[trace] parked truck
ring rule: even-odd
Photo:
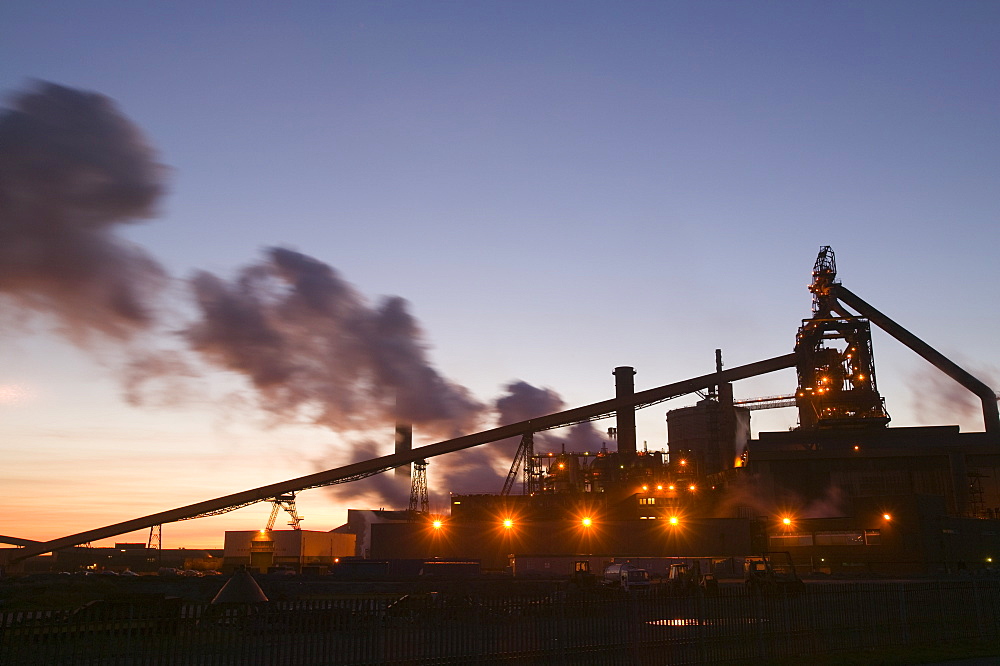
[[[793,562],[789,552],[766,552],[759,556],[747,557],[744,562],[745,584],[749,589],[759,591],[783,591],[789,593],[796,593],[804,591],[806,585],[798,576]]]
[[[618,587],[625,591],[632,591],[637,589],[648,588],[650,585],[650,580],[648,572],[644,569],[635,566],[629,563],[612,563],[605,568],[603,580],[604,584],[610,586]]]
[[[695,594],[714,595],[718,593],[718,582],[714,574],[710,572],[702,574],[700,560],[695,560],[691,565],[683,562],[670,564],[667,577],[665,590],[668,594],[685,596]]]

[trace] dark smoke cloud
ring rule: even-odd
[[[78,343],[99,332],[123,339],[152,321],[150,301],[166,277],[159,264],[141,249],[113,235],[114,226],[154,215],[154,204],[163,191],[164,167],[155,161],[155,155],[138,130],[107,97],[42,82],[32,90],[15,98],[10,108],[0,113],[0,295],[20,308],[56,315],[63,333]]]
[[[328,490],[329,494],[340,501],[365,502],[355,508],[368,508],[372,506],[393,510],[403,510],[408,508],[410,492],[410,479],[396,476],[393,471],[390,471],[352,482],[330,486]],[[352,461],[362,461],[388,454],[390,450],[384,450],[372,439],[365,438],[352,443]],[[326,469],[329,459],[315,461],[320,469]],[[337,456],[342,452],[330,451],[330,455]],[[440,500],[436,504],[443,504]]]
[[[523,381],[517,381],[508,384],[505,388],[507,394],[497,399],[495,403],[498,415],[498,421],[500,425],[523,421],[563,410],[565,406],[564,402],[558,394],[551,389],[535,387]]]
[[[449,434],[474,427],[483,408],[464,388],[444,379],[430,364],[420,328],[408,311],[404,299],[389,296],[373,308],[327,264],[300,253],[282,248],[271,248],[265,260],[244,269],[231,283],[205,271],[195,276],[192,282],[201,316],[185,333],[192,347],[215,364],[246,376],[259,393],[262,408],[295,417],[307,416],[313,422],[334,428],[363,429],[395,421],[409,422],[436,433]]]
[[[517,381],[508,384],[505,388],[507,394],[497,400],[496,405],[499,424],[504,424],[517,422],[564,410],[566,406],[560,395],[551,389],[535,387],[523,381]],[[580,423],[563,430],[541,432],[535,435],[535,442],[544,447],[557,448],[565,445],[568,451],[598,451],[605,442],[603,435],[590,423]]]

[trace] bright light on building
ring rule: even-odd
[[[675,526],[679,524],[679,518],[676,516],[671,516],[669,519],[670,526],[671,525]]]
[[[507,529],[511,529],[513,527],[514,521],[510,518],[505,518],[503,522],[503,526]]]
[[[892,517],[891,514],[887,513],[886,513],[882,516],[884,520],[889,521],[893,518]]]
[[[672,491],[675,490],[675,486],[672,484],[668,486],[668,490]]]
[[[592,524],[592,519],[589,517],[586,517],[582,518],[581,523],[583,527],[590,527]]]
[[[782,523],[787,526],[791,525],[792,521],[789,517],[785,517],[782,519]]]
[[[434,520],[432,523],[432,527],[436,530],[437,530],[441,529],[443,525],[442,521],[438,519],[439,520]]]
[[[693,484],[692,484],[688,486],[688,490],[690,491],[694,491],[696,488],[697,487]]]

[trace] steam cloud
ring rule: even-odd
[[[143,250],[113,235],[114,226],[154,215],[154,204],[162,193],[164,170],[136,127],[119,112],[112,101],[103,96],[41,82],[35,89],[14,99],[12,107],[0,114],[0,296],[25,309],[56,315],[63,333],[79,344],[96,332],[122,339],[152,322],[149,304],[166,276],[160,265]]]

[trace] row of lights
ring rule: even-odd
[[[594,525],[593,519],[588,516],[580,518],[580,525],[586,529]],[[515,523],[512,518],[505,518],[502,522],[502,526],[506,529],[512,529]],[[444,526],[444,521],[440,519],[436,519],[431,523],[432,529],[439,530]],[[789,528],[793,523],[793,518],[786,516],[781,518],[781,524]],[[680,520],[678,516],[674,515],[668,518],[669,524],[675,526],[680,524]],[[882,517],[887,523],[893,519],[890,513],[883,513]]]
[[[666,490],[671,491],[676,490],[676,484],[669,484],[666,486]],[[696,491],[696,484],[689,484],[687,488],[690,491]],[[649,492],[649,485],[643,485],[640,489],[644,492]],[[656,486],[656,491],[663,491],[664,487],[661,483]]]
[[[592,527],[595,523],[592,517],[587,516],[580,518],[580,525],[585,528]],[[503,528],[509,530],[513,528],[516,522],[511,518],[505,518],[502,522]],[[440,519],[436,519],[431,522],[431,527],[435,530],[441,530],[444,526],[444,521]],[[667,520],[670,524],[675,526],[679,524],[680,520],[678,516],[672,516]]]

